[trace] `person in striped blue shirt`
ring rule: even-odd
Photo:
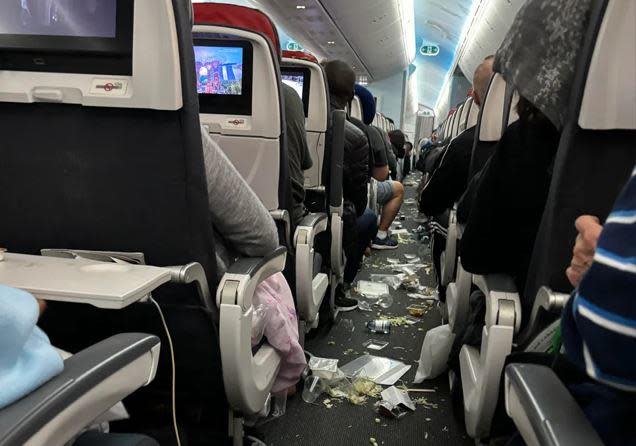
[[[636,445],[636,167],[603,226],[596,217],[584,216],[577,219],[576,226],[579,232],[574,249],[573,259],[566,273],[571,282],[577,288],[563,312],[561,327],[565,356],[593,380],[572,385],[570,389],[606,445]]]

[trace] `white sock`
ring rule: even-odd
[[[378,230],[377,235],[378,238],[382,240],[386,239],[388,235],[388,232],[386,231]]]

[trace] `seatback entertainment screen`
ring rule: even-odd
[[[199,100],[200,112],[206,114],[239,115],[247,116],[252,114],[253,50],[252,44],[248,40],[210,38],[195,35],[194,42],[195,68],[196,83]]]
[[[294,89],[298,93],[299,97],[303,98],[303,94],[304,76],[301,74],[286,74],[282,73],[282,81],[286,84]]]
[[[194,46],[197,77],[197,93],[202,94],[225,95],[242,95],[243,91],[242,81],[243,77],[243,48],[239,47],[224,47],[202,46]]]
[[[304,107],[305,116],[308,117],[311,74],[310,70],[305,67],[291,67],[287,66],[285,67],[281,67],[281,76],[282,82],[293,88],[302,99]]]
[[[0,34],[52,36],[85,37],[115,38],[117,30],[117,0],[3,0],[0,4]]]
[[[0,70],[72,73],[132,75],[132,57],[134,22],[134,0],[0,0]]]

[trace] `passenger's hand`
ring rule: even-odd
[[[570,282],[574,287],[578,286],[582,278],[592,264],[597,244],[599,238],[603,227],[600,223],[597,217],[589,215],[583,215],[576,220],[575,225],[578,233],[573,251],[573,255],[570,267],[566,270],[566,274]]]

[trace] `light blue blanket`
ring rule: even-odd
[[[45,333],[36,326],[39,315],[39,308],[36,300],[33,296],[26,292],[0,285],[0,409],[7,406],[33,391],[58,374],[63,370],[63,360],[51,344]]]

